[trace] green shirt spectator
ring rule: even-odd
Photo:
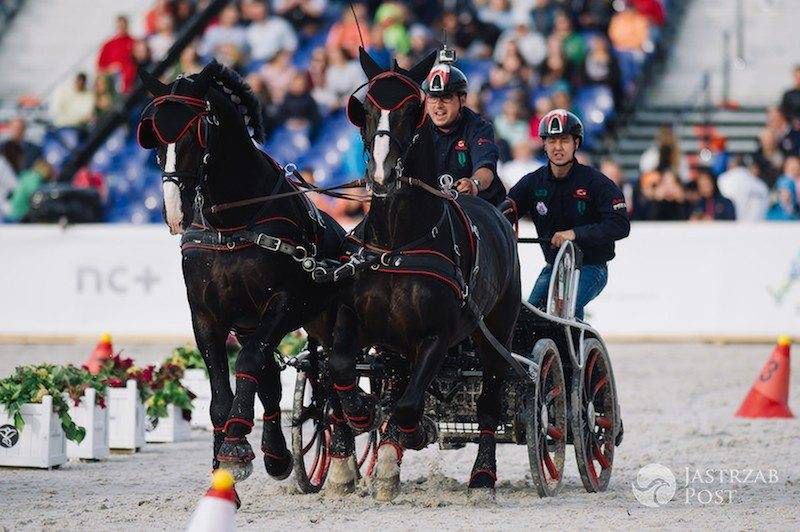
[[[375,22],[384,29],[383,37],[385,46],[397,54],[407,55],[411,49],[411,43],[408,31],[404,24],[405,16],[404,8],[399,4],[391,2],[386,2],[379,7],[375,15]]]
[[[53,169],[51,165],[45,161],[40,159],[29,169],[22,172],[19,176],[18,183],[9,200],[7,213],[6,217],[8,221],[19,221],[27,215],[30,209],[30,202],[33,195],[52,175]]]

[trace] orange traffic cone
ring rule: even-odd
[[[231,532],[235,530],[236,496],[234,488],[234,477],[228,470],[218,469],[213,472],[212,485],[197,507],[187,527],[187,532]]]
[[[780,336],[777,345],[736,414],[737,417],[758,418],[793,418],[794,416],[788,406],[788,401],[790,366],[790,347],[791,341],[788,336]]]
[[[99,341],[90,356],[85,365],[91,374],[98,374],[105,360],[113,356],[113,350],[111,336],[107,333],[103,333]]]

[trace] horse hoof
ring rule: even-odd
[[[231,472],[236,482],[240,482],[246,479],[252,474],[253,468],[252,460],[256,459],[251,447],[246,439],[242,438],[241,440],[233,442],[224,442],[220,448],[217,457],[221,468],[225,469]]]
[[[438,440],[438,431],[435,421],[424,415],[416,429],[411,432],[401,432],[400,437],[400,443],[404,449],[421,450]]]
[[[398,454],[398,450],[392,445],[383,445],[378,448],[378,453],[373,484],[375,490],[374,495],[375,500],[382,502],[389,502],[396,498],[399,494],[400,486],[400,467],[399,463],[401,458]]]
[[[374,499],[379,502],[391,502],[399,495],[400,487],[400,479],[398,475],[387,479],[375,479],[374,484],[375,490]]]
[[[481,470],[472,474],[469,484],[470,490],[490,490],[494,491],[495,487],[496,477],[488,471]]]
[[[221,459],[220,464],[220,468],[229,471],[232,475],[237,483],[245,480],[253,473],[253,466],[252,462],[227,462]]]
[[[289,477],[293,469],[293,463],[291,454],[287,454],[283,456],[268,455],[265,451],[264,458],[264,463],[265,469],[269,476],[277,480],[284,480]]]
[[[330,463],[327,480],[325,486],[325,494],[329,496],[339,497],[347,495],[355,491],[355,485],[356,477],[351,465],[351,460],[352,456],[347,457],[332,457]]]

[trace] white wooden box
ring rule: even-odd
[[[85,392],[80,404],[75,406],[67,396],[67,400],[70,404],[70,416],[77,425],[86,429],[85,439],[79,444],[73,441],[67,440],[67,456],[71,459],[100,460],[107,458],[109,454],[109,420],[108,395],[106,399],[106,408],[96,405],[97,391],[89,387]]]
[[[67,461],[66,444],[66,438],[59,419],[53,411],[53,398],[48,395],[43,397],[41,404],[27,404],[23,405],[20,412],[24,419],[25,425],[21,432],[16,430],[13,419],[4,408],[0,407],[0,466],[48,468],[60,466]]]
[[[192,418],[190,423],[192,427],[202,428],[208,430],[213,430],[213,426],[210,417],[210,413],[211,391],[210,382],[204,369],[186,369],[181,383],[188,389],[197,396],[193,401]]]
[[[128,380],[125,388],[108,388],[109,445],[111,449],[136,450],[142,448],[145,443],[145,408],[139,397],[136,380]]]
[[[168,417],[160,418],[147,418],[145,440],[150,443],[170,443],[183,441],[189,439],[191,431],[190,423],[183,418],[181,409],[173,405],[167,405]]]

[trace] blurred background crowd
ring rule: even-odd
[[[553,108],[567,108],[583,119],[588,137],[578,159],[595,165],[623,188],[634,220],[800,220],[800,66],[794,70],[794,85],[769,109],[754,153],[730,154],[724,137],[709,127],[702,157],[686,157],[673,123],[664,123],[640,157],[637,175],[627,175],[607,148],[620,113],[629,112],[650,62],[663,61],[670,43],[664,38],[675,0],[455,0],[358,1],[352,4],[330,0],[233,0],[180,55],[163,80],[198,72],[212,57],[242,74],[261,101],[267,139],[262,147],[282,164],[294,163],[309,181],[330,186],[363,175],[365,164],[361,139],[342,111],[352,91],[365,81],[356,57],[361,42],[386,67],[394,57],[405,68],[444,41],[458,52],[457,64],[469,80],[468,106],[493,123],[502,163],[497,170],[506,187],[546,162],[536,133],[540,117]],[[121,15],[108,23],[113,33],[97,51],[94,71],[77,72],[40,101],[19,103],[46,108],[47,118],[43,135],[31,136],[23,113],[0,124],[0,219],[6,222],[41,221],[36,209],[47,200],[46,190],[82,189],[96,193],[98,208],[90,217],[112,222],[161,222],[160,172],[151,153],[138,148],[133,137],[137,112],[129,116],[129,126],[114,133],[69,183],[59,182],[59,169],[90,132],[137,85],[136,72],[162,60],[187,22],[209,3],[203,0],[157,0],[139,21]],[[362,214],[362,204],[319,196],[313,200],[346,224]]]

